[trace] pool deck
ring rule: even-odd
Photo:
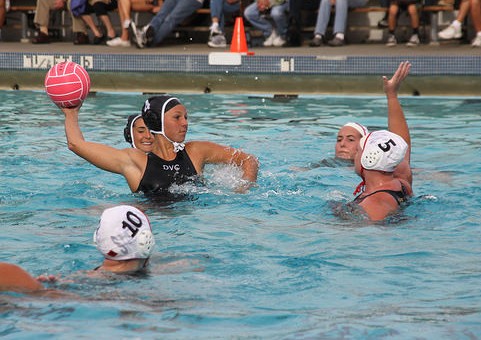
[[[350,94],[380,94],[380,75],[391,75],[400,61],[409,60],[413,63],[412,72],[403,89],[407,94],[481,96],[481,48],[473,48],[469,45],[453,42],[409,48],[401,44],[390,49],[381,44],[357,44],[334,48],[330,47],[312,48],[308,46],[284,48],[269,48],[259,47],[248,49],[253,55],[230,54],[228,49],[211,49],[205,44],[172,44],[152,49],[118,48],[90,45],[76,46],[69,42],[62,42],[43,45],[15,42],[0,42],[1,89],[42,89],[44,74],[52,64],[64,59],[69,59],[81,64],[88,70],[92,80],[92,91],[179,92],[202,93],[260,93],[283,94],[318,94],[327,93]]]

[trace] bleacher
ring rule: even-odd
[[[386,8],[378,7],[378,0],[371,0],[366,7],[351,9],[348,18],[346,37],[347,43],[382,43],[385,39],[388,30],[377,28],[377,23],[384,15]],[[2,29],[2,40],[7,41],[16,41],[29,42],[35,32],[33,21],[35,10],[35,0],[11,0],[11,6],[7,16],[6,26]],[[423,43],[437,43],[437,32],[446,25],[454,18],[452,6],[425,5],[419,6],[421,23],[421,39]],[[174,41],[197,43],[205,43],[208,39],[210,20],[210,11],[207,3],[204,7],[198,10],[174,31],[170,39]],[[51,16],[50,35],[53,41],[72,41],[70,14],[66,11],[53,11]],[[306,12],[304,16],[303,34],[306,40],[311,39],[314,26],[315,15]],[[260,43],[260,32],[253,29],[246,22],[246,32],[248,40],[253,47]],[[398,33],[408,35],[410,31],[408,13],[400,16],[398,24]],[[152,13],[145,13],[133,12],[132,17],[139,27],[148,23],[152,17]],[[233,29],[233,18],[227,18],[226,32],[228,39]],[[112,20],[118,31],[121,29],[118,17],[114,11],[111,15]]]

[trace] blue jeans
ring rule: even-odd
[[[335,33],[344,33],[346,26],[348,12],[348,8],[364,7],[367,4],[368,0],[336,0],[335,7],[335,15],[333,31]],[[318,13],[316,25],[314,33],[316,34],[325,35],[326,30],[328,25],[331,12],[331,4],[330,0],[321,0]]]
[[[239,2],[232,4],[228,3],[224,0],[211,0],[210,5],[211,17],[217,17],[219,20],[219,26],[222,32],[224,29],[225,22],[224,17],[224,13],[232,13],[236,12],[240,10],[240,2]]]
[[[255,2],[245,8],[244,15],[245,17],[253,26],[262,31],[265,37],[269,37],[274,29],[280,37],[285,37],[287,32],[288,24],[288,17],[287,12],[289,8],[288,2],[285,2],[284,4],[273,6],[270,11],[270,16],[274,23],[274,28],[271,23],[265,16],[260,13],[257,7],[257,3]]]
[[[153,29],[155,33],[152,46],[159,45],[167,36],[173,32],[175,28],[198,9],[202,7],[202,1],[194,0],[165,0],[160,10],[151,21],[149,24]]]

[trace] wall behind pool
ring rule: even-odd
[[[399,49],[397,53],[378,45],[370,46],[358,45],[339,50],[330,48],[325,55],[311,49],[301,48],[284,49],[267,54],[269,50],[261,50],[253,55],[244,55],[200,50],[187,53],[160,53],[163,49],[152,49],[145,53],[131,53],[129,48],[126,53],[76,53],[19,51],[15,52],[0,52],[0,89],[42,90],[45,73],[52,65],[64,60],[71,60],[84,66],[90,74],[93,91],[125,91],[157,93],[162,92],[227,93],[320,94],[326,93],[363,94],[378,94],[382,92],[381,75],[391,76],[401,61],[408,60],[412,63],[411,75],[405,82],[402,91],[407,94],[422,95],[481,95],[481,52],[476,49],[466,50],[466,46],[458,48],[460,53],[438,54],[434,51],[422,49],[416,51]],[[461,53],[465,50],[470,53]]]

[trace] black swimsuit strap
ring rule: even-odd
[[[368,197],[378,193],[386,193],[392,196],[396,201],[399,206],[405,199],[407,195],[407,191],[403,184],[401,182],[401,190],[399,191],[391,190],[387,189],[383,189],[375,191],[362,197],[359,196],[354,199],[355,202],[359,204],[360,203],[365,199]]]

